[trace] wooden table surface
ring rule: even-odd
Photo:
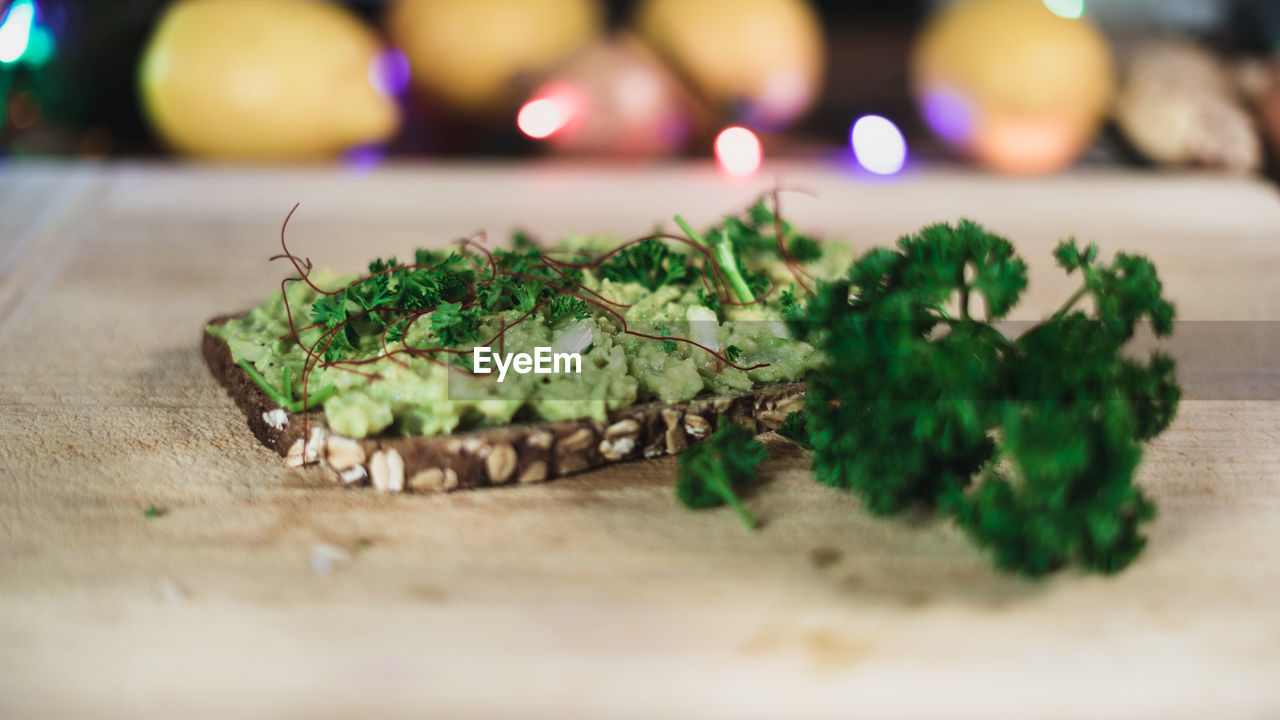
[[[765,486],[749,503],[768,524],[753,535],[729,512],[687,513],[671,497],[674,460],[638,462],[536,486],[430,496],[336,490],[314,473],[291,471],[253,439],[196,352],[204,319],[250,305],[276,289],[283,267],[265,262],[277,249],[279,223],[295,201],[303,203],[290,228],[292,246],[320,264],[351,270],[372,255],[401,255],[485,228],[500,238],[515,224],[549,236],[573,229],[634,235],[678,211],[699,222],[741,208],[771,181],[728,183],[704,166],[663,167],[444,165],[390,167],[372,171],[9,164],[0,169],[0,715],[351,717],[360,709],[405,716],[802,717],[1278,717],[1280,704],[1280,377],[1213,338],[1213,328],[1237,320],[1263,334],[1280,316],[1280,202],[1273,187],[1243,178],[1088,170],[1033,182],[934,169],[879,183],[812,166],[783,167],[783,180],[817,194],[787,196],[785,210],[798,225],[868,247],[936,220],[970,216],[1012,237],[1031,264],[1031,289],[1017,316],[1033,320],[1050,312],[1073,287],[1050,262],[1051,245],[1065,233],[1153,256],[1194,338],[1176,350],[1230,383],[1193,382],[1175,424],[1148,449],[1138,480],[1161,507],[1141,560],[1116,578],[1066,572],[1038,584],[1000,575],[944,521],[873,519],[854,498],[812,482],[802,453],[776,442]],[[358,547],[324,571],[326,547]],[[159,519],[142,516],[148,504],[169,510]]]

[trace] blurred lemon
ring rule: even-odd
[[[387,29],[393,41],[407,55],[416,85],[460,110],[477,113],[507,110],[520,99],[516,94],[518,80],[547,71],[593,40],[602,28],[602,10],[595,0],[401,0],[393,5],[387,17]]]
[[[1041,0],[968,0],[944,8],[928,23],[914,49],[913,70],[915,91],[926,120],[939,136],[996,170],[1029,174],[1051,172],[1069,164],[1089,145],[1107,111],[1114,92],[1113,59],[1105,37],[1088,19],[1059,16]]]
[[[142,58],[139,85],[145,110],[155,128],[175,149],[201,156],[232,159],[312,159],[330,157],[351,146],[384,141],[395,133],[399,115],[394,101],[374,88],[370,78],[381,49],[377,37],[352,14],[333,4],[316,0],[185,0],[172,5],[163,16]]]
[[[636,12],[635,27],[640,36],[713,103],[732,108],[748,123],[778,126],[795,119],[812,105],[820,86],[825,60],[824,37],[817,16],[805,0],[643,0]]]

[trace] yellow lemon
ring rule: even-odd
[[[927,122],[943,139],[968,152],[990,168],[1013,173],[1040,173],[1054,171],[1073,161],[1089,144],[1108,110],[1114,91],[1113,57],[1104,35],[1086,18],[1063,17],[1050,10],[1042,0],[971,0],[954,4],[940,11],[927,25],[916,44],[913,60],[914,89]]]
[[[549,70],[597,37],[602,27],[602,11],[596,0],[400,0],[393,5],[387,17],[388,34],[409,60],[414,84],[463,112],[478,113],[506,110],[522,98],[516,97],[517,83]]]
[[[644,0],[637,9],[634,26],[642,38],[670,63],[713,103],[735,109],[745,121],[769,125],[783,125],[806,111],[816,98],[824,69],[825,47],[821,26],[812,8],[802,0]]]
[[[378,39],[359,19],[335,4],[315,0],[185,0],[170,7],[161,20],[143,56],[139,78],[142,101],[153,126],[172,147],[188,153],[213,158],[261,160],[298,160],[331,157],[349,147],[389,140],[399,124],[398,111],[393,99],[376,89],[371,79],[381,48]]]

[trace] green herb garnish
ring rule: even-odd
[[[739,267],[733,244],[726,233],[722,229],[714,242],[710,242],[700,234],[693,230],[681,216],[676,215],[674,220],[690,239],[709,250],[712,258],[725,276],[741,303],[755,303],[756,298],[746,278]]]
[[[664,352],[669,354],[674,353],[677,349],[677,343],[673,340],[669,339],[672,334],[672,330],[663,323],[657,323],[655,326],[657,333],[664,338],[661,341]]]
[[[1036,576],[1073,562],[1106,573],[1124,568],[1144,546],[1139,526],[1154,515],[1154,507],[1132,483],[1143,443],[1169,426],[1179,397],[1171,359],[1156,353],[1145,363],[1122,358],[1121,351],[1142,319],[1149,321],[1158,337],[1170,334],[1174,312],[1148,259],[1120,253],[1110,265],[1097,264],[1097,249],[1064,242],[1054,254],[1062,268],[1085,276],[1081,289],[1050,319],[1011,341],[992,325],[1010,312],[1026,286],[1026,267],[1008,242],[969,221],[954,226],[936,225],[899,240],[897,250],[873,249],[853,264],[845,280],[820,284],[804,312],[788,318],[793,333],[818,345],[831,360],[826,367],[810,375],[806,409],[816,479],[858,493],[872,512],[889,515],[915,504],[945,509],[978,544],[991,549],[999,567]],[[1091,316],[1071,308],[1088,295],[1098,310]],[[974,316],[971,300],[977,294],[985,301],[985,317]],[[959,303],[953,314],[945,309],[954,297]]]
[[[282,389],[278,389],[265,379],[250,362],[243,360],[236,362],[255,383],[265,393],[280,406],[289,412],[296,413],[311,409],[321,404],[336,392],[336,387],[329,385],[309,393],[305,404],[296,395],[292,385],[290,369],[286,366],[282,373]]]
[[[586,302],[576,297],[563,295],[551,299],[548,305],[548,321],[553,325],[563,320],[572,320],[588,318],[591,314],[590,309]]]
[[[749,528],[755,528],[758,522],[742,504],[737,494],[740,489],[752,483],[757,475],[757,466],[767,455],[763,445],[754,439],[754,433],[741,426],[722,420],[719,427],[707,440],[692,447],[679,457],[679,466],[675,491],[680,503],[691,509],[702,509],[728,504]]]
[[[619,282],[635,282],[652,291],[666,285],[689,282],[696,274],[696,270],[681,256],[674,252],[658,239],[646,239],[614,253],[599,269],[603,278]]]
[[[782,425],[778,430],[778,434],[794,442],[806,450],[812,450],[813,446],[810,438],[806,418],[797,412],[790,412],[785,418]]]
[[[779,227],[791,259],[802,264],[814,262],[822,257],[822,248],[813,238],[796,233],[788,222],[776,218],[774,210],[768,206],[765,198],[761,198],[742,216],[726,216],[720,224],[740,258],[754,260],[767,257],[781,258],[776,232]]]
[[[167,509],[153,505],[148,505],[141,511],[145,519],[156,519],[167,515],[168,511]]]
[[[456,346],[465,341],[473,341],[477,338],[480,319],[476,306],[465,307],[459,302],[440,304],[431,314],[430,326],[432,331],[440,340],[443,345],[450,347]]]

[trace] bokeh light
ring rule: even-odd
[[[27,49],[35,14],[35,8],[33,0],[17,0],[9,8],[0,22],[0,63],[11,63],[19,59]]]
[[[544,139],[561,130],[574,120],[579,111],[581,104],[577,91],[564,83],[556,83],[539,90],[534,97],[523,105],[517,115],[517,126],[522,133],[533,139]]]
[[[523,106],[519,112],[517,119],[517,125],[524,134],[535,139],[542,139],[548,137],[563,126],[564,122],[563,113],[553,100],[544,98],[530,101]]]
[[[22,130],[32,127],[39,121],[42,111],[40,102],[32,92],[23,90],[10,98],[7,106],[9,120],[15,128]]]
[[[385,149],[379,145],[354,147],[343,154],[343,163],[349,172],[356,175],[362,175],[376,168],[383,162],[385,155]]]
[[[1084,0],[1043,0],[1045,6],[1053,13],[1061,17],[1069,19],[1078,19],[1083,16],[1085,9],[1085,4]]]
[[[859,164],[868,171],[881,175],[892,175],[901,170],[907,158],[907,145],[904,136],[895,124],[886,118],[876,115],[868,115],[860,118],[853,124],[850,135],[850,141],[853,152]]]
[[[974,113],[970,103],[957,93],[940,89],[927,92],[921,101],[922,111],[925,122],[938,137],[952,144],[963,145],[972,138],[974,130]]]
[[[400,49],[390,48],[381,53],[371,62],[367,72],[371,85],[379,92],[385,95],[394,96],[401,94],[408,85],[410,77],[410,67],[406,56]]]
[[[739,126],[732,126],[720,132],[714,143],[714,151],[719,165],[728,174],[741,177],[750,175],[758,169],[762,161],[762,146],[755,134],[746,128]]]

